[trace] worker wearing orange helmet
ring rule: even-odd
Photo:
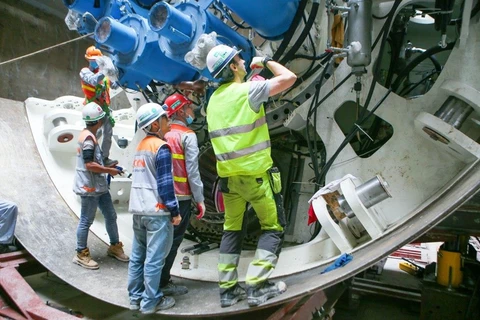
[[[109,158],[112,142],[113,128],[115,121],[111,115],[109,90],[111,86],[115,88],[117,85],[109,80],[99,69],[97,61],[98,58],[103,56],[102,52],[94,46],[91,46],[86,49],[85,57],[89,64],[89,66],[81,69],[80,74],[82,89],[85,95],[85,99],[84,104],[94,102],[101,106],[105,112],[109,121],[104,121],[103,130],[103,139],[101,147],[103,155],[103,164],[108,167],[116,165],[118,161]]]
[[[172,247],[163,267],[160,284],[162,292],[166,295],[179,295],[187,293],[188,289],[184,286],[176,285],[171,281],[170,271],[189,223],[191,212],[191,203],[192,197],[197,204],[199,212],[196,219],[201,219],[205,212],[205,208],[203,192],[203,184],[200,177],[198,162],[199,149],[197,139],[195,132],[187,127],[194,121],[194,103],[181,94],[175,93],[165,100],[164,107],[172,121],[171,126],[171,131],[164,135],[172,151],[172,162],[175,193],[179,203],[180,213],[182,219],[180,224],[174,227],[174,235]]]

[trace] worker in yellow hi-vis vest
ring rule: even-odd
[[[224,231],[220,247],[218,267],[221,307],[228,307],[247,297],[249,306],[256,306],[286,291],[286,284],[281,282],[272,283],[268,279],[276,265],[283,241],[285,218],[281,201],[281,185],[280,174],[277,168],[272,168],[271,147],[270,138],[263,103],[269,98],[291,87],[296,82],[296,74],[269,58],[257,57],[252,58],[251,68],[268,68],[274,75],[273,79],[243,82],[247,73],[244,61],[237,50],[224,45],[219,45],[210,50],[207,56],[207,66],[212,76],[220,80],[220,86],[210,98],[207,109],[208,129],[217,162],[217,171],[220,178],[220,188],[224,196],[225,214]],[[246,278],[247,293],[238,283],[237,267],[239,262],[243,236],[242,227],[243,217],[247,202],[252,205],[260,222],[262,233],[259,239],[254,259],[248,267]]]

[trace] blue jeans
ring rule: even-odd
[[[177,254],[177,251],[180,245],[183,240],[185,232],[189,224],[191,213],[191,199],[179,201],[179,209],[182,219],[179,225],[174,226],[173,243],[165,262],[164,268],[162,269],[161,280],[160,286],[163,287],[167,285],[170,280],[170,271],[172,267]]]
[[[13,241],[16,224],[17,219],[18,211],[17,207],[15,203],[3,200],[0,199],[0,244],[11,244]]]
[[[81,214],[79,224],[77,230],[77,251],[79,252],[86,248],[89,229],[93,222],[96,214],[97,208],[99,208],[104,216],[106,229],[110,239],[110,244],[115,244],[119,242],[119,239],[117,223],[117,215],[113,205],[110,193],[108,192],[99,196],[81,196]]]
[[[159,287],[161,273],[167,256],[171,248],[173,240],[173,226],[170,215],[164,216],[133,215],[133,224],[134,236],[128,270],[128,287],[129,297],[131,302],[138,302],[141,300],[140,306],[141,310],[151,310],[155,307],[163,295]]]

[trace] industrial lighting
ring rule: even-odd
[[[415,10],[415,16],[409,18],[410,22],[420,24],[432,24],[436,21],[430,15],[422,13],[423,12],[419,10]]]

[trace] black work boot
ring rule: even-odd
[[[162,292],[165,296],[176,296],[183,295],[187,293],[188,293],[188,288],[185,286],[175,284],[171,279],[165,286],[160,288]]]
[[[239,301],[244,300],[247,296],[244,288],[237,284],[235,286],[227,290],[221,294],[220,293],[220,298],[221,306],[222,308],[231,306],[235,304]]]
[[[19,250],[16,246],[7,244],[0,244],[0,254],[14,252]]]
[[[247,293],[248,301],[248,305],[251,307],[257,306],[265,302],[269,299],[277,296],[281,294],[286,291],[287,287],[285,283],[281,281],[275,283],[270,281],[266,281],[261,284],[257,286],[248,287]]]

